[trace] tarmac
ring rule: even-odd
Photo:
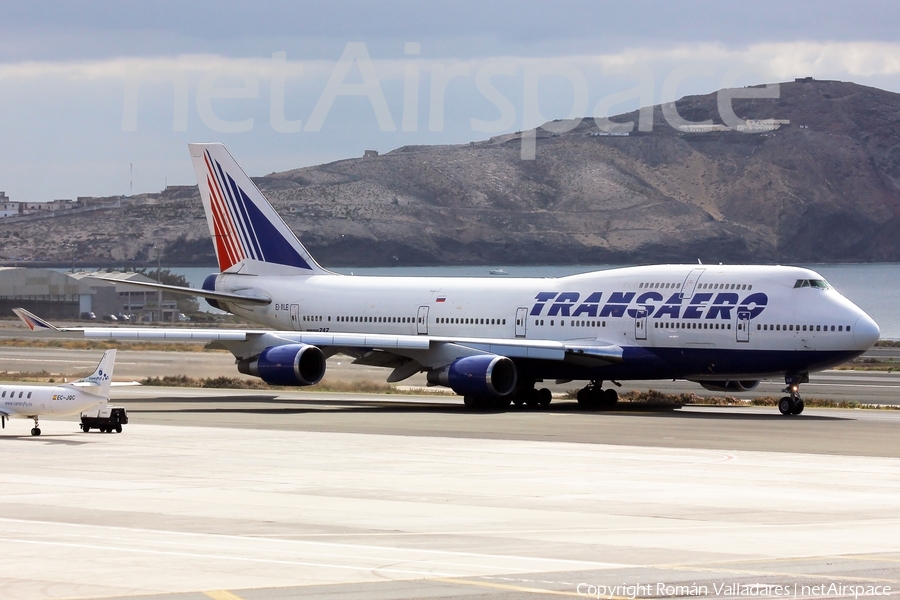
[[[624,406],[609,412],[582,412],[574,402],[557,397],[548,409],[471,413],[457,397],[139,387],[113,389],[113,401],[127,408],[131,420],[122,434],[80,433],[76,419],[41,419],[42,437],[30,437],[31,422],[14,419],[0,434],[0,598],[26,600],[124,598],[244,600],[295,598],[519,598],[541,596],[609,598],[707,597],[712,598],[879,598],[900,595],[900,410],[807,409],[798,417],[782,417],[775,408]],[[115,379],[184,374],[196,377],[237,376],[229,353],[120,351]],[[830,371],[812,375],[803,396],[891,405],[900,404],[900,373]],[[99,359],[100,350],[0,348],[0,361],[8,371],[47,371],[59,377],[90,371]],[[326,380],[383,381],[385,371],[330,358]],[[714,396],[689,381],[623,382],[623,388]],[[779,394],[783,382],[765,382],[742,398]],[[875,348],[878,358],[897,358],[898,348]],[[578,383],[547,384],[560,395]]]
[[[0,554],[0,597],[13,599],[84,598],[272,599],[277,598],[518,598],[544,595],[604,598],[698,597],[886,597],[900,594],[900,411],[809,409],[797,417],[783,417],[774,409],[700,407],[582,413],[572,403],[554,402],[547,411],[466,412],[454,398],[139,388],[116,388],[114,401],[128,408],[131,421],[122,434],[79,433],[76,420],[41,420],[43,436],[31,438],[29,421],[12,421],[0,435]]]

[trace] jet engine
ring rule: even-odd
[[[735,381],[728,380],[724,381],[699,381],[700,385],[704,388],[711,391],[740,392],[750,391],[756,388],[759,384],[759,380],[753,380]]]
[[[449,387],[457,394],[465,396],[488,397],[500,397],[505,396],[512,392],[516,385],[517,375],[515,364],[509,358],[495,355],[479,355],[455,359],[449,366],[428,372],[427,379],[429,383]]]
[[[214,292],[216,291],[216,281],[219,274],[210,274],[203,280],[202,289],[207,291]],[[227,309],[222,307],[217,300],[210,299],[206,299],[206,302],[212,307],[220,310],[227,311]]]
[[[319,382],[325,374],[326,366],[325,357],[323,353],[318,347],[305,344],[287,344],[267,348],[256,357],[242,360],[238,362],[238,372],[259,377],[268,384],[290,386],[306,386],[313,385]]]

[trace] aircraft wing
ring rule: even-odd
[[[242,329],[228,329],[93,327],[59,328],[22,308],[15,308],[14,313],[35,332],[50,332],[57,336],[91,339],[124,340],[171,340],[217,342],[232,352],[238,358],[246,358],[258,354],[268,347],[296,343],[314,345],[333,354],[345,350],[361,351],[378,350],[402,356],[450,347],[450,355],[460,356],[488,353],[508,357],[572,362],[578,364],[597,365],[621,363],[624,359],[622,346],[594,340],[558,341],[545,340],[472,338],[413,335],[282,331]]]
[[[99,385],[94,383],[83,381],[73,382],[68,386],[77,387],[85,387],[94,389],[94,388],[98,389],[101,387]],[[136,381],[132,381],[130,382],[110,382],[110,387],[120,387],[141,386],[142,384]]]

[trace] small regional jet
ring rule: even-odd
[[[778,407],[782,414],[800,414],[804,406],[798,390],[812,372],[838,365],[862,354],[879,340],[880,329],[873,319],[830,286],[820,274],[805,268],[774,266],[659,265],[614,269],[559,278],[364,277],[340,275],[321,268],[222,144],[188,144],[221,272],[208,276],[201,289],[143,283],[147,287],[206,298],[211,305],[272,329],[268,331],[123,328],[72,328],[54,333],[97,339],[163,338],[205,340],[234,353],[238,370],[277,385],[306,386],[318,383],[326,371],[326,358],[340,352],[355,358],[354,363],[392,369],[386,381],[397,382],[424,371],[430,384],[445,386],[463,396],[466,406],[501,408],[511,403],[543,406],[550,402],[550,391],[535,384],[546,380],[589,382],[578,393],[579,404],[588,409],[614,407],[618,396],[614,388],[602,389],[603,381],[667,379],[688,379],[707,389],[736,392],[754,389],[761,378],[784,378],[787,387]],[[16,312],[34,331],[56,328],[19,308]]]
[[[34,420],[34,426],[31,431],[32,436],[40,436],[39,416],[67,416],[76,414],[107,403],[109,395],[116,354],[116,349],[106,351],[94,372],[87,377],[76,381],[59,385],[0,385],[0,420],[4,429],[8,418],[29,418]]]

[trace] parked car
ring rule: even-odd
[[[114,315],[104,315],[102,318],[104,321],[117,322],[118,320],[116,316]]]
[[[96,320],[97,318],[94,312],[81,312],[80,317],[83,320]]]

